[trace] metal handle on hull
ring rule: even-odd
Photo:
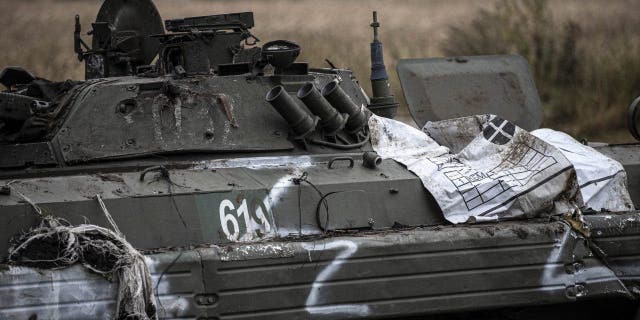
[[[332,158],[328,163],[328,169],[333,169],[333,166],[334,162],[339,161],[349,161],[349,168],[353,168],[355,163],[353,158],[349,157],[334,157],[336,158]]]

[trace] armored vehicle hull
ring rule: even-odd
[[[389,318],[448,313],[456,314],[492,310],[476,315],[507,315],[515,311],[537,315],[575,309],[581,301],[605,301],[595,312],[625,312],[631,316],[637,307],[634,289],[640,276],[637,258],[640,248],[636,243],[640,232],[640,213],[596,213],[583,216],[591,234],[585,237],[569,220],[551,221],[547,219],[454,226],[442,221],[437,205],[422,190],[419,179],[391,160],[384,160],[376,170],[366,169],[358,159],[353,169],[346,165],[329,169],[328,162],[338,156],[358,158],[356,153],[315,156],[259,157],[174,161],[168,173],[175,186],[161,180],[152,183],[138,180],[142,171],[154,164],[141,162],[92,173],[89,165],[76,172],[18,179],[14,187],[44,209],[79,225],[85,221],[104,226],[109,225],[92,193],[104,195],[104,202],[128,241],[144,252],[152,275],[160,319],[306,319]],[[116,285],[78,266],[62,270],[41,270],[7,265],[0,273],[3,318],[18,319],[35,314],[38,318],[113,319]],[[324,194],[339,190],[351,190],[348,198],[363,197],[356,204],[338,198],[330,200],[329,208],[336,219],[328,232],[318,228],[316,213],[317,196],[313,186],[295,184],[290,180],[301,175],[300,167],[307,173],[306,179]],[[5,230],[25,230],[38,220],[24,201],[4,196],[1,221]],[[240,207],[262,201],[268,227],[247,232]],[[636,181],[640,166],[634,146],[604,146],[600,150],[626,158],[630,181]],[[230,234],[220,224],[231,213],[238,224],[229,223]],[[250,223],[260,223],[259,210],[250,212]],[[238,226],[237,242],[228,238]],[[517,311],[502,308],[518,306]]]
[[[383,139],[401,155],[416,151],[395,138],[410,137],[435,147],[410,159],[440,169],[451,164],[462,166],[463,153],[455,154],[418,129],[394,132],[370,124],[394,115],[397,102],[390,93],[374,12],[372,54],[372,97],[368,97],[351,71],[333,67],[312,69],[296,60],[301,48],[291,41],[277,40],[256,48],[257,38],[250,33],[254,15],[249,12],[168,20],[164,27],[151,1],[105,1],[93,29],[92,49],[82,39],[76,17],[75,51],[86,66],[86,81],[56,83],[37,78],[21,68],[8,68],[0,74],[0,82],[7,87],[0,99],[0,319],[375,319],[420,317],[534,319],[544,316],[563,319],[638,318],[640,286],[640,213],[631,209],[640,205],[640,144],[594,146],[614,164],[621,164],[619,193],[629,200],[622,210],[592,210],[581,200],[572,164],[534,186],[546,191],[536,195],[544,205],[513,216],[503,212],[461,222],[452,220],[437,184],[424,183],[430,174],[393,154],[382,159],[377,153]],[[437,119],[439,106],[424,99],[436,96],[423,86],[445,87],[465,99],[464,75],[478,68],[471,84],[491,93],[501,106],[517,108],[518,94],[526,95],[527,111],[494,115],[468,131],[454,131],[454,137],[468,138],[475,129],[494,150],[535,148],[515,140],[523,131],[508,121],[513,113],[526,129],[536,129],[542,113],[533,83],[527,73],[526,63],[516,56],[436,59],[431,67],[401,69],[410,79],[402,85],[425,91],[409,100],[421,126]],[[420,70],[442,72],[441,64],[452,70],[422,82]],[[515,187],[502,175],[497,183],[506,198]],[[449,93],[438,92],[453,115],[459,116]],[[445,196],[446,201],[478,190],[477,185]],[[464,104],[464,112],[487,113],[484,105]],[[548,180],[565,183],[560,193],[543,186]],[[520,152],[519,162],[551,158]],[[538,167],[521,181],[524,186],[543,170]],[[524,195],[519,193],[496,206],[501,208]],[[432,162],[436,151],[444,151],[445,161]],[[491,178],[488,174],[474,172],[467,177]],[[574,206],[562,212],[558,204],[566,202]],[[613,180],[612,175],[586,184]],[[569,161],[559,156],[552,165]],[[500,68],[485,65],[497,61]]]

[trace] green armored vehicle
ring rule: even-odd
[[[78,17],[74,35],[76,52],[87,68],[85,81],[50,82],[19,67],[6,67],[0,76],[5,89],[0,94],[0,319],[384,319],[388,318],[481,319],[536,319],[542,317],[569,319],[637,319],[640,313],[640,215],[633,207],[640,205],[640,144],[586,146],[559,132],[539,128],[542,116],[539,99],[525,60],[516,56],[464,57],[399,61],[398,71],[409,107],[419,129],[392,120],[398,104],[390,89],[377,32],[379,26],[374,12],[371,83],[373,96],[369,98],[351,70],[313,67],[296,60],[302,48],[296,43],[278,39],[258,46],[251,11],[162,21],[154,5],[148,0],[105,0],[92,27],[91,46],[83,41]],[[638,138],[636,103],[630,108],[629,127]]]

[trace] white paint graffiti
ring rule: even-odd
[[[229,144],[229,136],[231,133],[231,123],[229,122],[225,122],[224,125],[222,139],[222,144],[224,145]]]
[[[223,168],[237,168],[258,169],[281,168],[294,168],[292,170],[306,168],[315,165],[310,156],[283,156],[281,157],[260,157],[238,158],[200,161],[194,165],[193,170],[205,170]],[[284,177],[290,176],[289,174]]]
[[[276,205],[286,193],[289,187],[294,186],[293,179],[302,175],[304,167],[300,167],[298,168],[294,168],[291,173],[283,176],[278,179],[274,184],[265,197],[263,201],[274,205],[272,207]],[[281,236],[286,236],[292,232],[277,229],[279,228],[275,224],[276,233]],[[286,231],[286,234],[281,233]]]
[[[79,265],[57,270],[41,270],[27,267],[11,266],[0,272],[0,319],[13,320],[22,320],[28,317],[42,319],[87,319],[106,320],[113,319],[113,315],[117,287],[113,282],[109,282]]]
[[[313,234],[321,232],[316,228],[281,228],[276,225],[273,210],[287,195],[296,186],[293,179],[301,177],[307,168],[316,165],[309,156],[298,156],[294,157],[264,157],[217,160],[202,162],[193,167],[194,170],[204,170],[222,168],[233,168],[240,167],[248,169],[271,169],[284,170],[284,174],[279,177],[268,190],[267,194],[261,199],[260,206],[251,205],[248,209],[250,214],[246,214],[246,205],[243,201],[237,208],[231,200],[223,200],[219,205],[218,211],[223,232],[229,241],[244,241],[263,240],[275,235],[286,236],[293,234]],[[241,222],[244,222],[248,228],[244,228]],[[255,231],[255,230],[260,230],[261,237]]]
[[[161,318],[170,317],[177,317],[187,312],[190,305],[189,299],[179,294],[177,295],[171,293],[174,291],[171,287],[171,281],[166,276],[160,279],[160,274],[169,270],[165,270],[167,263],[162,263],[158,256],[144,256],[144,259],[150,272],[154,290],[154,297],[158,314]],[[158,296],[155,296],[157,292]]]
[[[240,205],[236,208],[231,200],[225,199],[220,202],[219,209],[219,214],[222,230],[226,236],[231,241],[249,241],[255,238],[259,238],[258,231],[262,234],[270,234],[272,229],[269,220],[271,210],[268,202],[264,201],[262,203],[252,204],[251,210],[246,199],[243,198]],[[239,221],[242,216],[244,224],[242,230]]]
[[[159,104],[163,102],[162,101],[161,97],[165,97],[163,95],[159,95],[154,98],[154,100],[152,106],[152,116],[154,133],[154,137],[157,142],[163,146],[164,146],[164,141],[162,133],[160,116],[159,111],[160,109]]]
[[[341,248],[345,248],[336,255],[333,261],[318,274],[313,284],[306,301],[306,311],[311,314],[348,314],[361,316],[365,316],[370,313],[369,306],[362,304],[322,305],[322,298],[321,291],[325,284],[340,268],[343,263],[357,251],[358,247],[353,241],[345,240],[336,240],[319,246],[308,244],[303,245],[307,251],[326,250]]]
[[[561,240],[560,240],[555,243],[553,248],[550,252],[546,262],[544,268],[540,281],[542,286],[563,285],[568,285],[570,281],[569,277],[562,267],[558,267],[562,265],[562,258],[566,255],[565,251],[571,249],[567,244],[569,237],[573,234],[569,228],[566,228]]]
[[[282,176],[273,184],[268,193],[263,200],[264,204],[268,203],[272,209],[285,197],[289,189],[295,185],[293,180],[303,175],[305,169],[311,167],[313,164],[309,156],[303,156],[299,157],[281,157],[284,159],[270,158],[272,157],[259,158],[252,162],[251,169],[258,169],[282,166],[283,164],[296,166],[289,169],[289,173]],[[274,222],[275,233],[281,236],[287,236],[293,233],[298,233],[307,234],[317,232],[316,230],[292,230],[283,228],[279,228]]]
[[[182,103],[181,99],[179,97],[175,99],[174,112],[174,113],[176,132],[177,137],[180,138],[180,136],[182,132]]]
[[[563,286],[567,287],[576,285],[577,282],[589,282],[590,279],[597,279],[601,282],[605,281],[609,281],[618,288],[613,289],[622,292],[627,293],[625,287],[618,279],[614,272],[606,266],[600,263],[596,264],[592,263],[587,266],[583,265],[571,273],[567,273],[564,266],[569,261],[581,258],[575,256],[574,250],[576,245],[580,245],[583,240],[567,225],[561,239],[558,240],[550,252],[544,267],[540,280],[540,284],[547,287],[556,286]],[[587,294],[584,290],[581,292],[576,292],[576,297],[581,297]]]
[[[166,147],[163,130],[168,130],[179,139],[182,131],[182,102],[180,98],[176,98],[174,102],[171,102],[167,96],[162,94],[155,97],[151,108],[154,131],[154,138],[161,146]],[[162,115],[164,107],[173,108],[173,112],[171,116],[173,117],[173,128],[163,128]]]

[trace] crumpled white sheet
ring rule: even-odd
[[[567,134],[559,131],[544,128],[532,131],[531,134],[558,148],[567,159],[572,163],[577,174],[577,181],[586,207],[596,210],[621,211],[635,210],[627,188],[627,177],[623,167],[619,162],[604,155],[596,150],[577,141]]]
[[[621,165],[591,149],[579,148],[574,144],[552,132],[539,130],[537,134],[532,134],[494,115],[480,115],[427,123],[422,131],[394,120],[373,116],[369,120],[373,148],[382,158],[391,158],[403,164],[418,176],[440,206],[446,219],[453,223],[458,223],[538,216],[542,213],[563,213],[573,209],[585,207],[584,197],[591,208],[615,211],[632,210],[632,205],[625,185],[626,177]],[[576,153],[599,161],[590,161],[587,167],[578,158],[565,156],[565,152]],[[606,177],[611,178],[604,183]]]

